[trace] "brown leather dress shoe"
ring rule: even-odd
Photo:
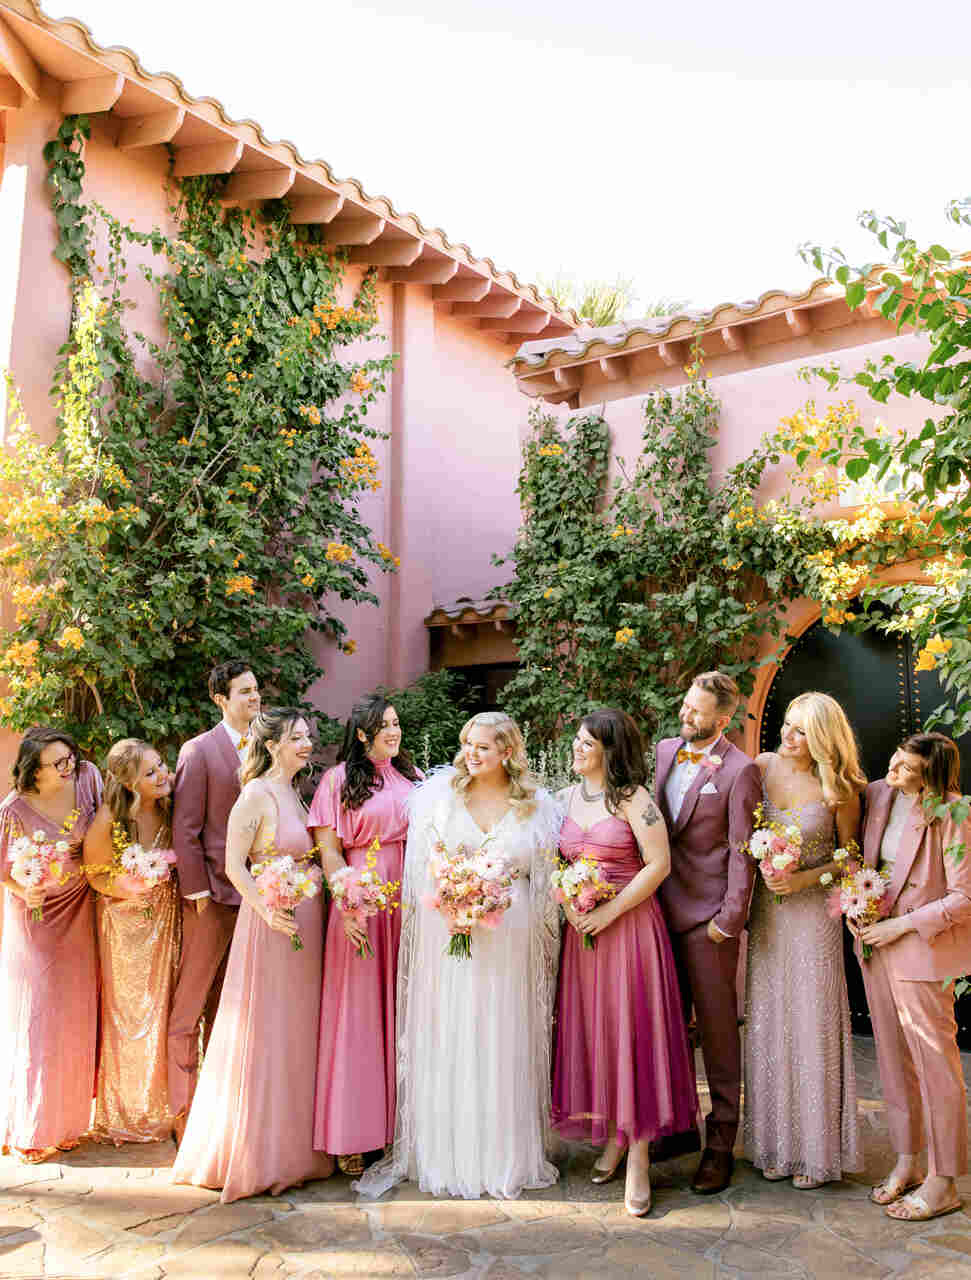
[[[716,1151],[705,1147],[696,1175],[691,1185],[692,1192],[703,1195],[711,1195],[722,1191],[729,1185],[734,1167],[734,1158],[730,1152]]]

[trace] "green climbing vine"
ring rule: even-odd
[[[213,663],[240,653],[250,658],[270,697],[297,704],[321,675],[320,651],[335,665],[356,646],[338,612],[339,602],[376,603],[374,575],[397,568],[395,551],[376,541],[360,513],[361,496],[381,485],[368,411],[383,390],[393,358],[381,352],[361,359],[361,343],[378,339],[378,303],[373,272],[349,296],[344,261],[292,227],[283,201],[261,215],[220,208],[210,179],[193,179],[173,187],[171,212],[178,234],[139,230],[83,198],[85,118],[67,118],[45,151],[59,242],[55,252],[73,276],[74,322],[53,378],[59,430],[53,444],[44,444],[26,423],[14,390],[9,449],[0,461],[0,584],[12,595],[17,616],[0,641],[0,667],[9,685],[0,712],[12,729],[52,718],[67,725],[87,748],[99,751],[119,736],[137,733],[162,746],[182,741],[208,721],[204,677]],[[139,268],[157,296],[163,335],[155,338],[131,327],[127,254],[133,245],[149,263]]]

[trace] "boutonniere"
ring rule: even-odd
[[[703,767],[712,772],[716,770],[722,765],[723,761],[722,757],[716,754],[712,754],[705,757],[702,763]]]

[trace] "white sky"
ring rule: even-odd
[[[859,261],[879,259],[879,247],[855,227],[856,212],[867,207],[906,218],[919,239],[971,249],[971,234],[944,221],[946,200],[971,193],[969,165],[971,0],[814,0],[803,6],[779,0],[361,0],[170,0],[151,5],[130,0],[68,0],[99,42],[133,47],[148,71],[171,71],[193,95],[217,97],[232,116],[254,118],[270,139],[290,138],[306,159],[324,158],[338,177],[356,176],[370,195],[381,195],[528,282],[564,267],[580,276],[633,276],[642,300],[675,295],[702,306],[753,297],[772,287],[798,288],[812,277],[794,251],[804,238],[842,244]]]

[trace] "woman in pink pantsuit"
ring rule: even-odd
[[[858,939],[872,947],[870,958],[861,961],[896,1163],[888,1177],[874,1188],[870,1196],[891,1218],[922,1222],[962,1207],[955,1180],[968,1171],[968,1135],[965,1086],[956,1039],[953,978],[971,972],[971,819],[959,825],[948,815],[932,818],[922,803],[942,797],[949,803],[960,799],[960,759],[956,743],[940,733],[916,734],[904,741],[891,759],[886,778],[868,786],[863,834],[865,864],[890,873],[889,895],[893,903],[889,917],[860,930]],[[918,1171],[920,1153],[927,1146],[929,1171],[923,1180]]]
[[[570,926],[563,937],[556,1008],[552,1093],[552,1123],[564,1137],[607,1144],[591,1175],[596,1184],[612,1179],[627,1154],[625,1206],[632,1216],[642,1216],[650,1210],[649,1141],[684,1132],[696,1123],[698,1104],[671,944],[655,891],[671,868],[665,823],[645,788],[644,753],[639,732],[628,714],[605,708],[583,718],[573,745],[573,768],[582,782],[563,794],[569,809],[560,836],[560,855],[570,863],[582,857],[595,862],[603,878],[615,888],[615,895],[584,915],[565,907]],[[596,942],[593,951],[582,947],[584,935]]]
[[[381,1149],[393,1140],[395,1121],[395,1003],[401,919],[398,911],[379,913],[362,928],[333,908],[327,924],[314,1127],[314,1148],[337,1155],[342,1172],[357,1176],[363,1172],[363,1153]],[[356,704],[346,727],[338,765],[321,779],[307,821],[321,850],[325,873],[329,876],[344,866],[363,866],[376,840],[374,871],[384,880],[401,883],[407,826],[407,800],[419,774],[401,743],[401,732],[395,708],[378,694]],[[372,954],[358,954],[365,943]]]
[[[232,941],[222,995],[205,1059],[173,1171],[173,1181],[220,1189],[223,1203],[267,1191],[275,1195],[291,1186],[331,1175],[334,1161],[312,1149],[314,1084],[321,973],[323,920],[321,895],[299,901],[294,912],[268,908],[246,864],[286,856],[307,867],[314,861],[304,808],[291,780],[308,764],[313,747],[307,724],[297,709],[264,710],[253,722],[241,777],[243,789],[230,815],[226,848],[226,873],[241,895],[242,903]],[[298,933],[303,948],[295,951],[291,938]]]
[[[0,966],[0,1116],[0,1143],[32,1164],[75,1146],[89,1127],[95,1075],[98,992],[94,897],[81,870],[81,843],[101,801],[102,779],[91,763],[80,763],[77,745],[70,736],[52,727],[32,731],[22,740],[13,770],[15,790],[0,804],[0,878],[6,890]],[[37,833],[46,841],[65,841],[63,884],[25,888],[11,879],[10,843],[19,836]]]

